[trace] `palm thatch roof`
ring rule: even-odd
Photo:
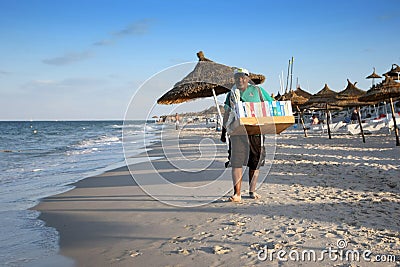
[[[294,92],[298,95],[303,97],[307,99],[308,99],[313,95],[300,88],[300,86],[298,86]]]
[[[295,106],[299,106],[304,104],[308,99],[302,96],[297,94],[295,91],[291,90],[290,92],[286,93],[280,97],[282,98],[278,99],[281,101],[291,101],[292,105]]]
[[[400,83],[399,83],[395,81],[390,77],[386,74],[385,75],[385,80],[377,85],[368,90],[365,95],[359,97],[359,100],[363,102],[375,102],[375,103],[387,100],[391,98],[395,98],[395,99],[400,97]]]
[[[386,76],[386,75],[390,77],[391,77],[396,80],[400,79],[399,78],[400,68],[400,66],[396,64],[392,64],[392,69],[387,72],[382,75]]]
[[[235,67],[230,67],[222,64],[216,63],[209,59],[205,58],[204,53],[201,51],[196,54],[199,60],[194,69],[194,70],[181,80],[174,85],[174,87],[157,100],[157,104],[175,104],[185,102],[193,99],[213,96],[212,88],[215,90],[216,95],[227,93],[234,84],[234,79],[233,74]],[[256,84],[262,84],[265,80],[265,75],[250,73],[251,80]]]
[[[293,91],[298,95],[308,99],[313,95],[308,92],[302,89],[301,89],[300,85],[298,86],[297,86],[296,90]]]
[[[373,68],[373,73],[365,78],[368,79],[383,78],[375,72],[375,68]]]
[[[333,103],[336,99],[337,92],[331,90],[327,84],[325,84],[323,88],[317,93],[311,96],[308,100],[308,101],[303,104],[303,106],[312,109],[324,109],[326,108],[326,104]]]
[[[358,97],[366,93],[366,91],[364,91],[356,87],[357,82],[356,81],[353,85],[349,79],[347,79],[347,84],[346,88],[338,93],[337,92],[337,97],[338,99],[345,98]]]
[[[347,81],[347,85],[345,89],[337,94],[336,97],[336,101],[335,101],[331,104],[335,106],[346,107],[352,107],[369,104],[369,103],[362,102],[358,100],[359,98],[360,97],[366,94],[366,91],[364,91],[356,87],[357,82],[353,83],[352,84],[348,78]]]

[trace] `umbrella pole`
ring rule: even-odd
[[[216,96],[216,94],[214,88],[212,88],[212,91],[215,104],[218,112],[219,120],[222,126],[223,121],[223,117],[222,117],[220,109],[218,103]]]
[[[399,135],[398,127],[397,127],[395,115],[393,101],[391,97],[390,100],[390,105],[392,114],[392,118],[394,123],[394,130],[396,138],[396,146],[400,146]]]
[[[218,103],[216,96],[216,94],[214,88],[212,88],[212,91],[215,104],[218,112],[219,120],[221,124],[221,130],[222,132],[223,122],[223,117],[222,117],[220,109]],[[230,141],[229,138],[227,138],[226,145],[229,151],[229,145]],[[218,126],[217,124],[216,131],[218,131]]]
[[[299,114],[299,116],[303,129],[305,137],[307,137],[307,130],[304,123],[303,114],[300,110],[298,106],[296,106],[297,110]]]
[[[328,103],[326,103],[326,109],[327,127],[329,139],[331,139],[331,134],[329,122],[330,118],[329,120],[329,116]]]
[[[357,107],[357,117],[360,128],[361,133],[362,135],[363,143],[365,143],[365,138],[362,126],[360,111],[360,107]]]

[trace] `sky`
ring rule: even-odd
[[[300,0],[274,1],[217,1],[213,0],[183,1],[165,1],[57,0],[0,0],[0,120],[124,120],[129,109],[129,119],[143,119],[166,112],[202,110],[213,104],[212,99],[201,99],[180,105],[158,107],[155,102],[177,82],[191,71],[197,61],[196,53],[202,50],[207,58],[226,65],[246,68],[251,72],[266,75],[266,80],[262,85],[268,92],[276,94],[280,89],[280,78],[286,79],[288,63],[293,55],[293,88],[299,83],[302,89],[314,94],[323,88],[325,83],[333,90],[339,92],[347,86],[347,78],[361,89],[368,90],[372,81],[365,79],[376,67],[376,72],[381,75],[389,70],[393,63],[400,64],[400,8],[398,0],[373,1],[369,0],[305,1]],[[221,95],[217,99],[222,102],[225,96]]]

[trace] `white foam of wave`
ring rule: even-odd
[[[84,140],[75,145],[71,146],[74,148],[80,149],[81,148],[88,148],[101,146],[105,145],[109,145],[117,143],[120,143],[121,141],[120,137],[114,136],[102,136],[102,137],[95,139]]]
[[[117,129],[122,128],[120,129],[125,128],[123,129],[135,128],[140,129],[138,128],[143,128],[143,124],[126,124],[122,125],[113,125],[112,128],[119,128]]]
[[[77,155],[81,155],[88,154],[99,151],[99,149],[95,147],[96,148],[91,148],[80,150],[69,151],[67,152],[66,153],[67,156]]]

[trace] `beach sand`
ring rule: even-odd
[[[399,266],[400,246],[400,148],[395,146],[394,135],[368,135],[364,144],[359,136],[335,135],[330,139],[325,135],[313,135],[306,138],[300,133],[285,132],[276,137],[276,148],[275,159],[268,175],[258,191],[262,198],[254,201],[247,196],[247,176],[242,183],[243,198],[241,203],[226,202],[229,193],[223,197],[209,196],[215,200],[205,205],[190,207],[177,207],[170,204],[177,200],[178,205],[186,202],[174,198],[166,192],[168,205],[145,194],[132,178],[127,167],[120,168],[75,183],[76,188],[65,193],[43,199],[34,209],[41,211],[40,219],[60,233],[60,254],[73,259],[77,266],[291,266]],[[223,165],[226,160],[226,146],[218,141],[219,135],[214,130],[198,129],[181,130],[180,140],[188,142],[182,148],[186,157],[196,154],[194,149],[205,137],[214,139],[218,147],[215,159],[206,171],[189,173],[177,170],[162,157],[154,160],[151,166],[169,175],[170,180],[183,185],[201,185],[215,173],[230,178],[230,168],[225,170]],[[146,161],[131,166],[131,170],[137,174],[155,175]],[[160,145],[156,144],[148,156],[158,157],[162,156]],[[386,261],[393,260],[391,255],[397,255],[397,262],[376,262],[380,253]],[[372,253],[367,262],[362,255],[369,249]],[[232,187],[231,182],[225,179],[219,186]],[[260,176],[267,176],[267,168],[262,168]],[[306,255],[311,255],[315,252],[315,260],[308,260]],[[359,252],[360,260],[355,256]]]

